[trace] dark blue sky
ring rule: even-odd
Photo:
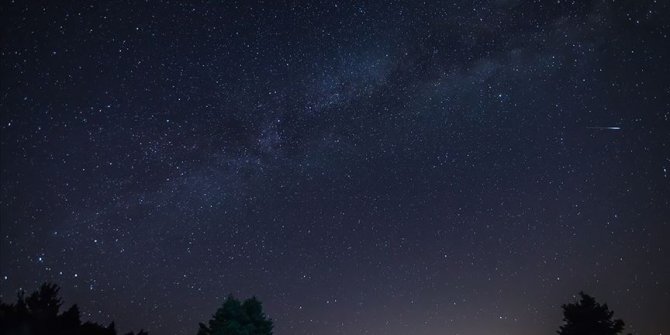
[[[437,2],[226,2],[68,2],[8,1],[1,4],[0,105],[1,157],[0,298],[10,301],[18,288],[33,289],[46,280],[61,284],[65,303],[78,303],[91,321],[115,321],[119,330],[146,328],[153,334],[195,334],[198,322],[207,320],[227,294],[260,297],[279,334],[553,334],[560,324],[561,306],[582,289],[608,304],[638,335],[670,332],[670,252],[667,247],[670,234],[670,47],[670,5],[663,1],[543,1],[497,0]]]

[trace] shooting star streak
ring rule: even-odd
[[[594,126],[592,127],[586,127],[587,129],[604,130],[621,130],[621,127],[608,127]]]

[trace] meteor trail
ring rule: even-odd
[[[616,126],[612,127],[594,126],[590,127],[585,127],[588,129],[605,130],[621,130],[621,127]]]

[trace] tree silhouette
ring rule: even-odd
[[[242,303],[231,295],[229,295],[221,306],[206,325],[200,322],[199,327],[198,335],[272,335],[273,323],[271,319],[268,319],[262,310],[262,303],[254,297],[246,300]]]
[[[618,335],[624,328],[624,322],[620,319],[613,319],[613,312],[609,310],[607,304],[598,304],[595,299],[584,292],[580,292],[580,301],[576,303],[566,304],[562,305],[564,317],[564,324],[558,331],[558,335]]]
[[[59,298],[60,288],[54,284],[45,283],[41,287],[26,298],[23,291],[19,292],[16,304],[6,304],[0,301],[0,335],[66,335],[117,335],[113,321],[107,328],[92,322],[81,323],[79,309],[76,304],[61,314],[58,314],[63,301]],[[148,335],[145,331],[141,331],[136,335]],[[132,332],[126,335],[135,335]]]

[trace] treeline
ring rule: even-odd
[[[91,322],[82,322],[80,311],[76,303],[61,313],[62,301],[59,296],[60,289],[57,285],[48,283],[42,285],[39,289],[26,297],[23,291],[19,292],[16,303],[8,304],[0,301],[0,335],[117,335],[114,321],[106,326]],[[264,314],[261,301],[253,297],[243,302],[229,295],[207,324],[200,323],[197,335],[272,335],[273,322]],[[148,335],[147,331],[141,330],[137,333],[131,332],[124,335]]]
[[[114,322],[106,326],[91,322],[82,323],[80,311],[76,304],[61,313],[62,301],[59,297],[59,287],[54,284],[43,284],[39,289],[26,297],[23,292],[19,292],[16,304],[7,304],[0,301],[0,335],[117,335]],[[197,335],[273,335],[273,321],[265,316],[260,301],[253,297],[242,302],[229,295],[221,307],[217,310],[207,324],[200,323]],[[614,319],[607,305],[598,303],[594,298],[582,292],[579,301],[563,305],[563,323],[556,332],[560,335],[618,335],[624,330],[624,322],[620,319]],[[148,335],[147,331],[141,330],[137,333],[131,332],[125,335]]]
[[[39,289],[26,297],[22,290],[18,295],[17,302],[13,304],[6,304],[0,301],[0,327],[2,334],[15,335],[117,335],[114,322],[105,327],[97,323],[89,322],[82,323],[80,310],[76,304],[61,313],[62,301],[59,297],[59,287],[54,284],[43,284]],[[137,335],[147,335],[146,331],[140,330]],[[131,332],[125,335],[135,335],[135,333]]]

